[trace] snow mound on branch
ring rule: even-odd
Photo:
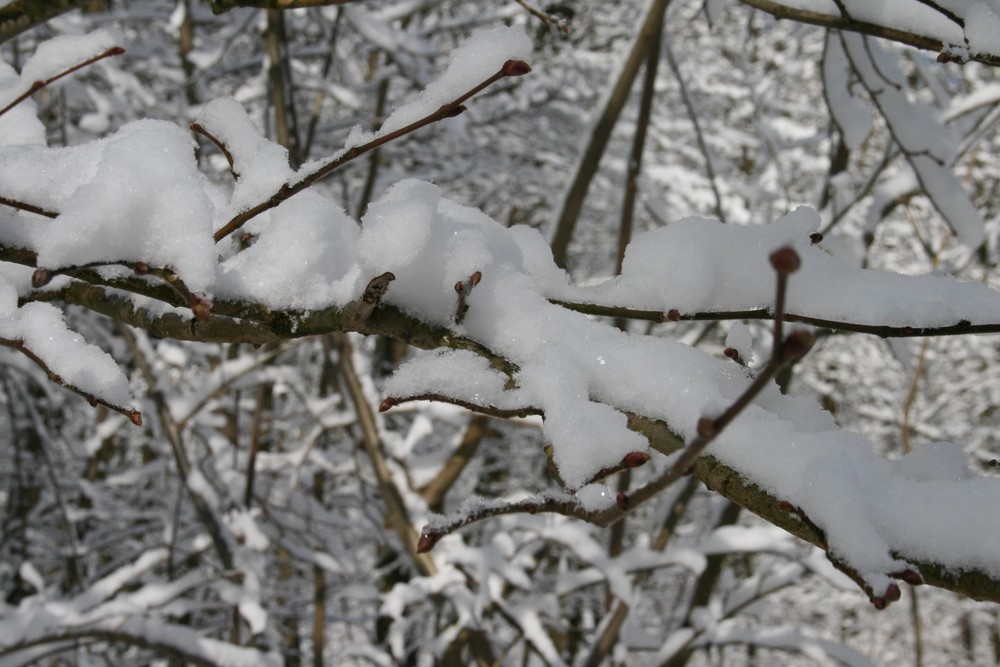
[[[49,303],[35,302],[17,308],[17,291],[4,278],[0,278],[0,340],[18,342],[64,382],[84,392],[115,406],[131,409],[128,380],[110,355],[83,340],[82,336],[68,329],[64,321],[62,311]]]
[[[800,208],[771,224],[758,226],[735,226],[701,218],[687,218],[636,236],[626,251],[621,275],[593,287],[577,287],[555,281],[533,268],[533,274],[543,281],[544,294],[558,299],[666,312],[675,308],[681,313],[738,311],[774,308],[775,276],[769,258],[771,251],[790,244],[801,257],[801,268],[789,278],[786,308],[791,313],[835,321],[914,328],[955,325],[963,319],[975,325],[1000,320],[1000,295],[985,286],[939,276],[910,276],[856,267],[812,244],[809,236],[819,228],[820,218],[813,209]]]
[[[33,177],[52,185],[49,201],[61,215],[49,222],[40,222],[36,244],[39,266],[53,269],[96,262],[145,262],[154,266],[171,267],[192,292],[209,292],[215,280],[216,260],[212,233],[213,205],[207,193],[208,183],[195,164],[191,135],[171,123],[149,120],[127,124],[115,135],[70,152],[58,149],[41,149],[15,164],[23,170],[17,179],[26,183],[29,193],[38,187],[30,184]],[[71,171],[63,161],[72,163],[75,156],[83,173],[69,178],[64,185],[52,180],[52,175]]]
[[[222,262],[218,291],[220,296],[259,302],[270,308],[312,309],[324,307],[332,303],[343,304],[354,298],[359,271],[353,260],[360,232],[357,225],[337,204],[314,192],[307,191],[299,194],[279,206],[252,219],[243,229],[256,237],[251,246]]]

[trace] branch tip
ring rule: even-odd
[[[33,288],[38,289],[47,285],[52,279],[54,275],[52,271],[44,268],[38,268],[32,273],[31,283]]]
[[[924,585],[924,580],[921,574],[915,570],[910,568],[908,568],[899,572],[893,573],[890,576],[897,578],[912,586]]]
[[[651,456],[646,452],[634,451],[625,455],[622,460],[622,464],[627,468],[636,468],[640,467],[651,460]]]
[[[697,423],[697,433],[700,438],[710,439],[716,435],[717,429],[716,420],[709,417],[701,417]]]
[[[790,246],[785,246],[773,252],[769,258],[771,264],[778,273],[786,275],[797,271],[801,265],[801,260],[797,252]]]
[[[533,69],[524,61],[516,59],[506,60],[501,69],[504,76],[517,77],[530,73]]]
[[[189,306],[196,319],[202,321],[209,321],[211,318],[211,311],[209,303],[205,299],[193,294],[188,295]]]
[[[398,400],[393,397],[386,397],[380,404],[378,410],[380,413],[384,413],[394,407],[398,404]]]
[[[142,416],[140,412],[136,410],[132,410],[125,413],[125,414],[134,425],[141,427],[142,425]]]
[[[418,540],[416,548],[416,553],[427,553],[433,548],[443,535],[441,532],[424,529]]]
[[[822,233],[817,232],[811,234],[809,238],[810,238],[810,242],[814,245],[821,243],[823,241],[824,237]]]

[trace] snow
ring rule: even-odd
[[[746,227],[725,225],[711,219],[687,218],[636,236],[626,252],[621,276],[593,286],[578,287],[559,284],[542,288],[549,297],[572,301],[660,311],[675,309],[682,313],[740,311],[774,307],[775,275],[768,259],[771,252],[785,245],[793,246],[802,259],[801,269],[789,278],[786,312],[824,319],[862,324],[917,327],[954,325],[964,319],[972,323],[989,323],[1000,318],[1000,302],[997,292],[976,283],[964,283],[941,276],[904,276],[884,271],[860,269],[850,263],[830,255],[810,242],[810,235],[819,229],[820,219],[815,211],[804,206],[768,225]]]
[[[621,276],[593,286],[577,287],[555,264],[539,231],[527,228],[507,229],[480,211],[444,198],[438,186],[412,178],[395,183],[370,205],[360,228],[336,203],[316,192],[301,193],[248,223],[250,247],[216,249],[211,233],[231,215],[265,199],[293,177],[286,151],[261,137],[235,99],[220,99],[206,106],[198,121],[231,149],[238,178],[231,191],[211,184],[197,169],[189,133],[167,122],[131,122],[106,139],[71,148],[45,148],[34,125],[18,119],[0,151],[0,177],[6,193],[60,212],[52,221],[25,214],[5,216],[4,241],[36,249],[40,266],[55,268],[99,262],[144,262],[172,269],[191,291],[288,311],[341,307],[358,298],[370,278],[390,270],[396,277],[383,300],[422,321],[479,343],[505,365],[461,349],[419,354],[385,384],[388,394],[402,398],[431,393],[464,402],[501,408],[530,407],[540,410],[559,476],[586,510],[611,508],[615,496],[608,487],[587,481],[631,452],[648,450],[646,439],[627,428],[626,410],[663,421],[685,442],[695,438],[700,417],[719,415],[748,387],[748,370],[673,340],[624,332],[551,302],[551,298],[682,313],[774,308],[775,276],[768,256],[783,245],[795,247],[803,266],[789,278],[787,309],[795,314],[862,324],[922,327],[1000,321],[1000,294],[982,285],[936,276],[906,276],[858,268],[810,242],[821,221],[816,211],[802,207],[767,225],[735,226],[700,218],[687,218],[636,236],[625,255]],[[810,401],[782,396],[772,384],[712,445],[708,452],[775,496],[791,498],[827,536],[832,554],[853,566],[875,591],[884,590],[890,573],[909,567],[895,553],[1000,575],[1000,522],[994,510],[1000,500],[996,481],[970,475],[954,445],[928,445],[898,462],[885,461],[862,436],[838,429],[832,417]],[[883,59],[861,60],[861,39],[845,35],[842,49],[878,101],[919,180],[965,244],[982,241],[982,222],[949,167],[955,144],[929,109],[913,105],[891,85],[876,86],[875,77],[900,77]],[[6,281],[0,283],[0,337],[21,341],[66,382],[120,407],[129,403],[127,380],[111,358],[66,328],[59,310],[41,302],[18,307],[16,288]],[[453,54],[447,72],[414,101],[395,110],[376,135],[354,132],[347,147],[411,124],[495,73],[508,58],[527,58],[532,42],[519,27],[484,30]],[[465,581],[451,570],[398,587],[385,597],[382,612],[398,619],[409,603]],[[631,589],[623,570],[598,559],[598,547],[567,528],[563,537],[589,561],[602,563],[615,594],[627,600]],[[44,73],[111,37],[105,36],[44,51],[28,72]],[[539,650],[558,665],[535,609],[512,610]],[[247,513],[234,513],[229,527],[252,549],[265,549],[269,541]],[[839,112],[846,138],[855,146],[866,135],[865,120],[846,107]],[[727,549],[759,547],[762,535],[730,531],[715,536]],[[753,340],[745,324],[732,327],[726,342],[750,361]],[[238,600],[241,612],[257,631],[267,618],[253,594]],[[196,467],[186,480],[191,490],[220,507],[213,487]],[[482,275],[467,296],[469,311],[458,324],[456,285]],[[831,83],[846,89],[843,70],[830,71]],[[395,634],[391,646],[398,657],[403,638]],[[516,368],[508,378],[497,366]],[[218,661],[237,663],[235,652]]]
[[[12,184],[11,193],[60,212],[54,220],[35,223],[39,266],[53,269],[99,261],[131,262],[144,261],[153,266],[171,267],[192,292],[209,292],[215,280],[215,248],[211,237],[213,209],[205,177],[198,171],[193,159],[193,144],[189,134],[169,122],[146,120],[128,124],[111,137],[71,150],[26,147],[0,155],[0,178]],[[47,196],[43,202],[30,195],[45,186]]]

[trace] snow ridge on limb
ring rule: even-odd
[[[932,3],[919,0],[894,0],[872,3],[862,0],[741,0],[744,4],[766,12],[780,19],[785,19],[878,37],[939,53],[938,61],[963,63],[971,60],[990,65],[1000,65],[1000,45],[996,38],[999,18],[989,0],[952,3]]]
[[[390,269],[408,289],[388,292],[385,300],[430,323],[448,323],[454,303],[447,286],[468,273],[472,260],[483,272],[462,325],[452,327],[516,366],[511,378],[518,390],[508,394],[502,377],[485,363],[478,369],[461,354],[421,357],[419,373],[406,371],[390,391],[414,393],[432,388],[413,383],[418,376],[440,379],[440,394],[471,405],[535,406],[545,414],[545,428],[559,475],[569,490],[579,489],[601,469],[618,464],[629,453],[646,447],[628,427],[625,411],[665,424],[686,442],[715,438],[706,454],[736,470],[770,497],[787,498],[816,529],[835,560],[856,579],[878,605],[894,598],[893,574],[914,571],[916,561],[937,563],[955,571],[968,568],[1000,575],[1000,560],[992,557],[1000,543],[982,550],[982,526],[1000,526],[986,511],[975,511],[975,529],[963,537],[958,529],[946,540],[914,540],[925,520],[906,509],[918,504],[960,514],[968,508],[962,494],[976,495],[976,508],[989,508],[1000,500],[1000,486],[987,479],[940,480],[936,486],[915,483],[875,453],[866,439],[837,429],[831,417],[810,402],[781,395],[771,383],[722,430],[715,420],[706,425],[703,415],[721,414],[752,384],[744,369],[667,340],[626,334],[552,304],[539,293],[545,290],[522,273],[533,240],[512,249],[502,241],[486,242],[498,227],[479,212],[442,201],[433,186],[411,181],[399,184],[369,210],[381,223],[364,227],[361,244],[373,248],[393,243],[407,251],[366,256],[369,272]],[[491,511],[554,511],[604,523],[622,508],[596,512],[560,496]],[[723,266],[746,265],[753,271],[797,268],[771,247],[772,261],[744,251],[741,262],[710,263],[707,272],[723,272]],[[401,245],[399,239],[374,240],[383,233],[401,234],[403,219],[411,242]],[[421,218],[413,215],[412,201],[425,201],[429,213]],[[908,499],[902,504],[884,502],[883,494]],[[817,254],[811,254],[800,263],[803,272]],[[797,273],[789,276],[789,294],[794,292]],[[731,284],[710,274],[710,285]],[[746,230],[724,228],[735,238]],[[704,222],[705,234],[719,230]],[[798,214],[812,224],[816,215]],[[1000,303],[1000,295],[992,294],[994,308]]]

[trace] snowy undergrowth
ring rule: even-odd
[[[66,150],[39,146],[37,132],[27,131],[25,143],[5,130],[0,167],[6,194],[59,213],[52,221],[27,212],[6,217],[1,242],[37,251],[39,265],[52,268],[111,261],[167,266],[193,291],[205,298],[243,301],[289,311],[344,306],[359,297],[370,278],[391,270],[396,277],[385,299],[417,319],[474,340],[516,365],[515,389],[506,389],[506,378],[464,352],[428,352],[400,370],[385,389],[397,397],[433,393],[475,404],[541,408],[561,478],[571,490],[648,443],[627,428],[623,410],[664,421],[686,441],[695,438],[699,417],[720,415],[752,381],[747,369],[670,340],[631,334],[549,302],[555,297],[659,309],[707,310],[767,308],[773,305],[774,273],[766,257],[779,246],[793,245],[802,256],[802,270],[790,278],[789,309],[827,319],[919,327],[1000,321],[1000,293],[941,277],[907,277],[855,268],[810,244],[819,217],[803,208],[770,225],[740,228],[692,218],[637,237],[629,248],[622,277],[590,289],[575,287],[555,265],[540,233],[525,227],[506,228],[479,211],[443,198],[435,185],[416,180],[399,181],[371,205],[359,228],[335,202],[313,192],[297,195],[247,224],[256,241],[245,251],[225,242],[217,252],[211,235],[236,213],[272,195],[292,174],[284,151],[255,134],[239,104],[225,99],[209,105],[198,121],[234,147],[235,188],[212,184],[197,171],[189,135],[168,122],[144,121],[128,125],[107,139]],[[976,567],[1000,578],[1000,521],[990,509],[1000,504],[1000,485],[965,474],[959,447],[941,444],[929,453],[894,464],[881,459],[863,437],[837,429],[831,416],[809,401],[782,396],[773,385],[727,429],[708,451],[772,494],[795,503],[826,533],[832,553],[856,569],[875,591],[885,590],[890,574],[908,567],[892,555],[893,550],[955,568]],[[6,337],[22,339],[67,381],[110,403],[124,405],[123,374],[99,359],[96,348],[65,335],[58,351],[32,341],[60,330],[46,308],[18,308],[12,294],[0,302]],[[424,96],[390,116],[387,131],[455,98],[511,58],[527,58],[531,43],[517,30],[481,32],[468,52],[477,54],[472,72],[458,59]],[[468,296],[469,313],[456,324],[456,286],[478,271],[482,277]],[[59,355],[69,353],[86,361],[78,366],[60,365]],[[376,136],[353,133],[351,144]]]

